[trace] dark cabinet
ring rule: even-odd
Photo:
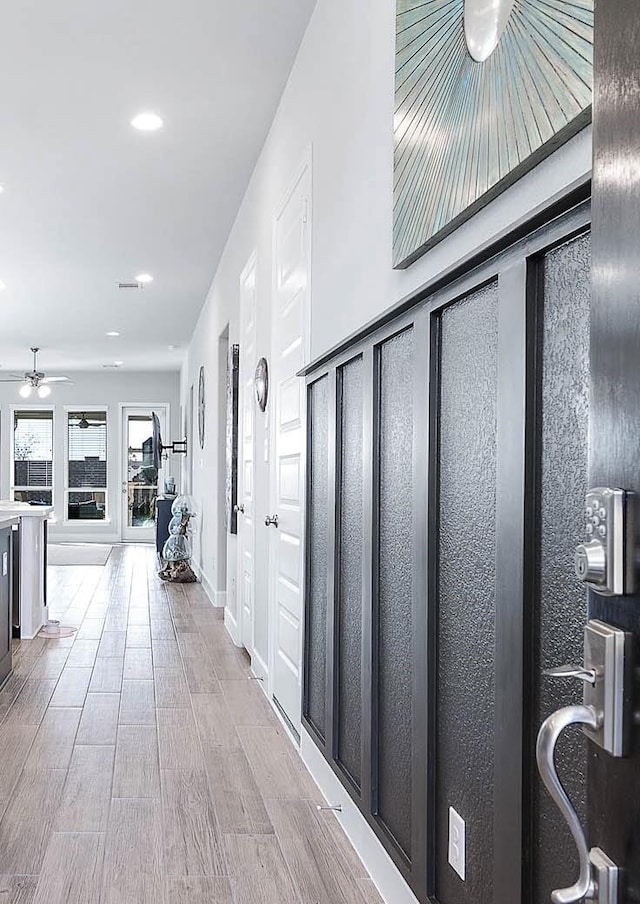
[[[156,545],[158,556],[162,556],[162,551],[165,543],[169,537],[169,523],[172,517],[172,513],[171,508],[176,497],[174,496],[161,496],[156,501]]]
[[[0,528],[0,686],[9,675],[12,667],[11,646],[12,633],[11,629],[12,611],[12,527]]]

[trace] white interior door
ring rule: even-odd
[[[240,588],[239,630],[241,643],[253,657],[254,643],[254,580],[255,558],[255,510],[254,487],[255,465],[255,422],[253,380],[256,361],[256,259],[253,253],[243,272],[240,281],[241,324],[240,339],[240,372],[239,376],[240,396],[239,403],[241,424],[238,499],[238,537]]]
[[[152,407],[123,407],[122,412],[122,458],[121,462],[122,484],[122,494],[121,533],[123,541],[136,542],[152,542],[155,538],[155,504],[157,497],[162,491],[162,471],[154,468],[151,460],[152,414],[154,410],[160,421],[162,437],[167,441],[167,406],[154,406]]]
[[[310,238],[311,171],[308,163],[299,175],[275,221],[274,252],[274,293],[272,339],[272,444],[273,448],[271,516],[277,515],[278,522],[266,528],[271,532],[272,612],[272,696],[294,730],[299,733],[301,718],[301,677],[302,665],[304,493],[305,455],[305,382],[295,375],[303,366],[307,357],[310,280]]]

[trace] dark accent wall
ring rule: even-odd
[[[419,900],[451,904],[543,904],[560,865],[572,864],[573,844],[541,792],[532,756],[535,735],[542,719],[556,704],[556,691],[540,680],[541,664],[580,655],[584,599],[571,583],[570,553],[582,512],[586,454],[585,370],[588,366],[589,206],[582,203],[540,225],[498,254],[423,296],[308,371],[306,610],[302,722]],[[448,825],[451,806],[466,822],[466,873],[464,881],[448,863]],[[560,512],[557,529],[543,536],[540,526]],[[563,756],[582,756],[579,742],[570,741]]]

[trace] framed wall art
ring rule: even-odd
[[[206,413],[205,380],[205,369],[202,365],[199,372],[198,393],[198,431],[200,448],[204,450],[206,435],[205,423]]]
[[[229,349],[226,376],[226,400],[227,404],[226,419],[226,466],[225,489],[225,513],[228,533],[237,534],[237,522],[238,518],[236,508],[238,498],[238,443],[239,421],[239,358],[240,348],[238,344],[232,344]]]
[[[396,268],[405,268],[591,121],[593,0],[458,0],[397,0],[396,43],[393,262]]]

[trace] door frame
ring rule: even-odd
[[[277,292],[277,226],[290,200],[302,180],[307,179],[306,238],[307,284],[305,299],[304,326],[305,330],[303,360],[308,363],[311,357],[313,226],[313,148],[310,143],[305,150],[290,182],[284,191],[273,215],[271,233],[271,303],[270,346],[271,360],[274,361],[276,319],[274,315]],[[301,723],[294,725],[278,704],[275,695],[275,662],[277,642],[277,627],[276,558],[273,533],[267,528],[269,575],[268,587],[269,659],[268,695],[294,743],[298,746]],[[306,431],[303,426],[304,446],[301,452],[301,506],[302,514],[301,537],[301,571],[300,575],[301,603],[300,633],[298,657],[300,681],[300,711],[302,715],[302,683],[305,611],[304,572],[306,557],[306,466],[307,462]],[[267,410],[266,434],[268,438],[269,507],[271,515],[276,509],[277,474],[276,470],[277,430],[276,404],[273,394]],[[306,390],[303,396],[302,424],[306,425]]]
[[[125,460],[125,449],[126,435],[124,427],[124,418],[126,409],[142,412],[161,409],[165,410],[165,430],[170,430],[171,424],[171,407],[169,402],[134,403],[120,402],[118,406],[119,422],[118,432],[119,442],[119,455],[118,484],[120,500],[118,516],[120,520],[120,543],[153,543],[155,539],[155,528],[149,528],[147,533],[139,538],[127,536],[127,531],[132,529],[127,527],[123,498],[123,486],[126,482],[127,466]],[[158,476],[158,488],[160,492],[161,482],[164,476],[164,469],[161,464]]]
[[[376,713],[373,701],[376,692],[375,625],[372,601],[376,592],[372,564],[375,530],[374,476],[366,465],[363,558],[367,575],[363,585],[363,690],[368,681],[371,697],[363,692],[362,793],[352,786],[338,762],[335,735],[338,702],[334,651],[339,543],[334,545],[336,559],[327,569],[327,735],[323,739],[306,716],[309,651],[305,641],[303,725],[413,891],[422,900],[435,895],[436,836],[435,779],[435,727],[437,680],[434,650],[437,613],[436,563],[438,463],[428,449],[438,442],[436,380],[432,379],[438,364],[438,318],[442,310],[498,278],[499,345],[498,358],[498,455],[496,481],[496,656],[494,661],[496,696],[494,715],[496,781],[494,811],[494,899],[519,904],[526,899],[527,875],[523,852],[531,840],[526,820],[529,791],[537,775],[526,702],[536,678],[526,644],[529,630],[532,537],[527,518],[535,443],[532,416],[535,359],[532,326],[538,299],[533,282],[536,257],[590,229],[589,182],[584,182],[519,227],[513,234],[501,238],[476,256],[401,303],[308,366],[304,372],[308,387],[324,376],[329,376],[358,355],[362,355],[371,377],[364,389],[365,457],[374,446],[375,422],[365,408],[375,411],[374,348],[413,323],[428,353],[415,364],[415,383],[432,387],[429,399],[418,393],[415,399],[414,449],[418,476],[416,508],[429,513],[426,521],[416,512],[414,542],[421,555],[414,557],[414,616],[418,616],[414,636],[414,700],[426,701],[414,713],[414,728],[421,739],[413,753],[413,867],[375,815],[376,761]],[[330,491],[339,477],[335,413],[340,411],[338,398],[330,400],[330,409],[328,536],[335,536],[336,510]],[[513,663],[512,650],[521,650],[520,667]],[[309,546],[307,542],[305,582],[309,574]],[[426,600],[426,612],[420,613],[419,596]],[[308,614],[310,587],[305,583]],[[430,655],[424,657],[426,635]],[[515,592],[520,605],[513,606]]]
[[[252,478],[253,482],[252,493],[253,506],[251,535],[252,539],[252,563],[253,569],[251,593],[251,624],[246,626],[243,603],[244,595],[243,573],[245,525],[244,520],[244,513],[238,513],[237,574],[238,576],[237,609],[237,642],[245,647],[251,656],[253,673],[264,680],[267,676],[268,667],[255,652],[255,616],[256,540],[256,494],[255,489],[257,456],[256,427],[257,421],[253,393],[251,399],[252,424],[251,429],[251,440],[253,471]],[[247,384],[250,379],[255,362],[247,358],[245,323],[244,286],[249,276],[253,271],[254,285],[254,306],[252,342],[254,357],[257,353],[257,288],[258,258],[257,249],[253,248],[239,276],[240,289],[239,418],[238,471],[238,503],[243,505],[245,497],[244,490],[245,486],[244,451],[246,442],[244,433]],[[245,634],[251,639],[248,647]]]

